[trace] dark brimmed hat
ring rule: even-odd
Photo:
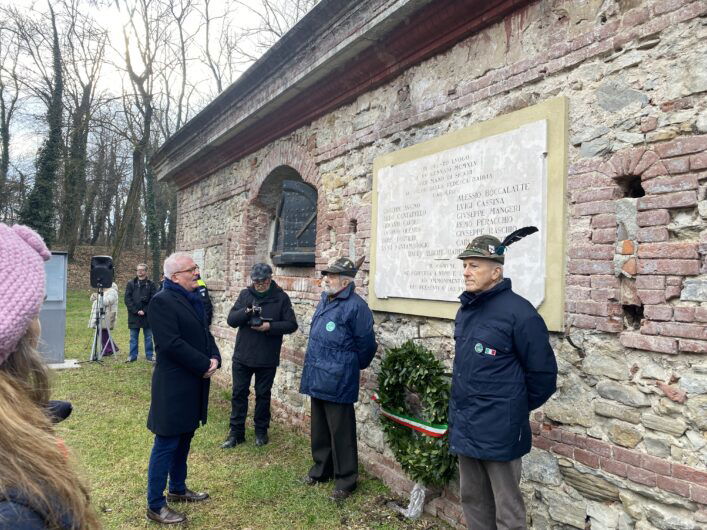
[[[252,281],[261,281],[271,277],[273,272],[271,267],[265,263],[257,263],[252,267],[250,275]]]
[[[355,264],[350,258],[342,257],[337,259],[320,272],[322,275],[333,274],[338,274],[351,277],[354,277],[358,271],[360,266],[364,262],[365,257],[360,258]]]
[[[458,259],[477,258],[482,258],[492,260],[502,264],[504,263],[504,255],[502,255],[504,249],[500,240],[494,236],[488,235],[482,235],[475,238],[458,257]]]

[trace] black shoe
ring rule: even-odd
[[[223,449],[229,449],[234,447],[245,442],[245,436],[237,436],[231,433],[224,442],[219,446]]]
[[[138,359],[134,359],[128,358],[125,362],[126,363],[130,363],[138,361],[136,360]]]
[[[299,478],[298,481],[304,485],[313,486],[319,483],[320,482],[313,478],[309,475],[305,475],[305,476]]]
[[[185,515],[170,508],[169,506],[165,505],[157,512],[154,511],[148,508],[146,511],[146,515],[148,519],[164,524],[174,524],[186,522],[187,519]]]
[[[178,494],[169,492],[167,496],[167,501],[172,502],[200,502],[205,500],[209,498],[209,494],[205,492],[196,492],[186,489],[183,494]]]
[[[332,493],[329,498],[333,501],[340,502],[345,500],[352,495],[352,491],[350,491],[339,489],[335,489]]]
[[[268,444],[269,440],[267,433],[263,434],[256,434],[256,438],[255,443],[256,446],[263,446],[267,444]]]

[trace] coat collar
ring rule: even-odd
[[[459,296],[462,306],[466,307],[474,304],[478,304],[490,299],[502,292],[512,289],[512,283],[510,278],[504,278],[501,282],[490,289],[479,293],[473,293],[466,291]]]
[[[173,298],[179,302],[179,303],[188,308],[192,315],[201,323],[202,321],[198,314],[196,310],[185,296],[178,291],[170,289],[165,289],[162,291],[172,293]]]

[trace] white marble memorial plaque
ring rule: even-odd
[[[377,212],[375,294],[380,300],[391,297],[431,300],[455,301],[463,290],[462,263],[456,257],[475,236],[491,233],[500,239],[518,228],[534,224],[540,231],[510,246],[506,254],[505,275],[513,280],[513,289],[538,307],[543,301],[545,290],[545,264],[547,177],[546,163],[547,139],[547,122],[541,119],[513,130],[379,170],[377,182]]]

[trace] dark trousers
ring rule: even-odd
[[[347,491],[355,490],[358,477],[358,463],[355,410],[353,404],[342,404],[311,398],[311,447],[314,464],[309,472],[309,476],[317,481],[324,482],[333,478],[335,482],[335,488]]]
[[[245,424],[248,408],[248,399],[251,380],[255,374],[255,401],[254,422],[256,434],[267,434],[271,418],[270,409],[271,391],[277,367],[250,367],[235,361],[232,368],[233,381],[232,398],[232,409],[230,421],[230,431],[237,437],[242,438],[245,434]]]
[[[147,503],[149,508],[154,511],[159,511],[166,503],[164,492],[169,475],[169,491],[173,493],[182,494],[186,491],[187,460],[194,431],[174,436],[164,436],[156,435],[153,446],[148,467]]]
[[[460,492],[461,502],[468,528],[474,530],[526,530],[526,513],[523,498],[519,487],[522,467],[520,458],[507,462],[486,461],[459,455],[460,483]]]

